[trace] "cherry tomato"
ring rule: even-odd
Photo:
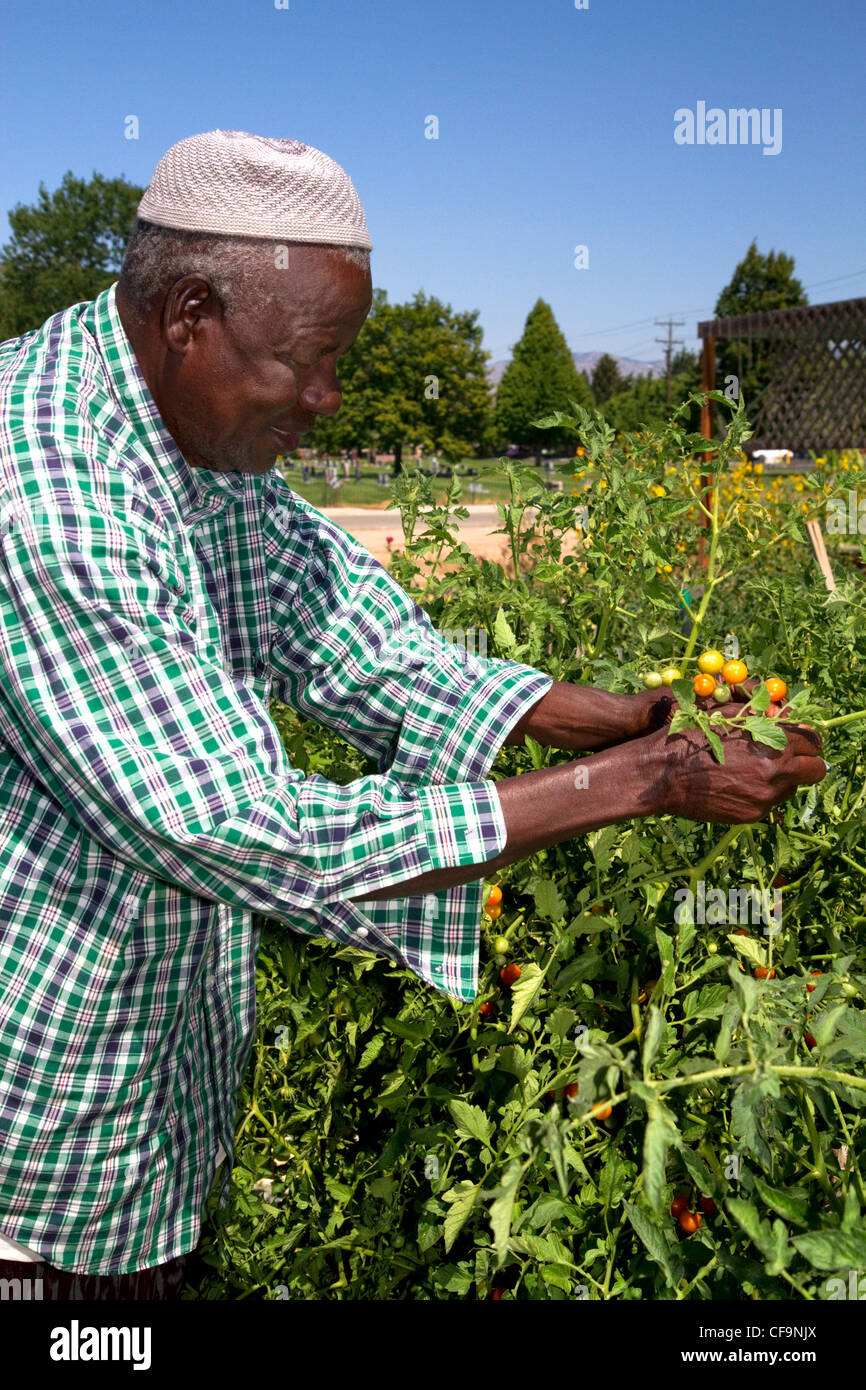
[[[716,687],[716,683],[712,675],[708,674],[699,674],[694,677],[694,691],[699,696],[709,696],[713,694]]]
[[[707,944],[707,952],[712,955],[716,954],[719,948],[717,942],[712,941]]]
[[[594,1107],[590,1113],[592,1118],[603,1121],[609,1118],[612,1112],[612,1107],[608,1104],[601,1104]]]
[[[705,1196],[700,1199],[699,1205],[701,1212],[706,1215],[711,1216],[717,1214],[717,1206],[714,1200],[710,1197]]]
[[[576,1098],[578,1094],[578,1083],[571,1083],[565,1087],[565,1093],[567,1098],[571,1100]]]
[[[774,978],[776,971],[763,966],[757,966],[754,971],[755,977],[759,979]]]
[[[501,914],[501,907],[497,905],[486,908],[487,914],[492,920],[496,920]]]
[[[736,928],[734,934],[745,936],[749,935],[748,931],[742,928]]]
[[[662,677],[658,672],[652,671],[644,675],[643,682],[646,689],[658,689],[662,684]]]
[[[500,971],[500,980],[507,986],[511,985],[519,979],[522,973],[521,968],[515,963],[508,963]]]
[[[504,1289],[498,1286],[493,1288],[491,1294],[491,1298],[495,1300],[501,1300],[503,1295]]]
[[[731,660],[726,662],[722,669],[721,673],[724,681],[729,685],[733,686],[741,684],[748,677],[748,670],[745,663],[739,660]]]
[[[497,885],[492,885],[489,890],[486,901],[488,908],[501,904],[502,900],[502,889]]]
[[[773,677],[766,680],[765,684],[768,690],[772,702],[777,703],[781,702],[787,694],[787,686],[783,679]]]
[[[493,943],[493,949],[495,954],[500,955],[506,955],[509,949],[510,944],[508,940],[505,936],[498,936]]]
[[[811,983],[807,983],[806,988],[809,993],[814,992],[816,986]],[[823,973],[820,971],[813,971],[811,973],[813,977],[818,977]]]
[[[807,1046],[811,1051],[816,1045],[816,1038],[810,1033],[804,1033],[804,1040]]]
[[[663,670],[661,674],[662,684],[671,687],[675,680],[681,679],[681,674],[680,670],[674,667],[668,667]]]
[[[729,686],[723,683],[716,685],[713,694],[714,699],[721,704],[725,704],[729,702],[731,698],[731,692]]]
[[[715,675],[722,670],[725,663],[725,658],[721,652],[715,649],[710,649],[702,654],[698,659],[698,666],[700,671],[706,674]]]
[[[697,1231],[701,1223],[701,1214],[687,1210],[681,1213],[678,1218],[678,1223],[681,1229],[687,1234],[692,1234]]]
[[[788,885],[789,879],[785,876],[779,873],[774,879],[772,885],[774,889],[778,889]]]
[[[672,1201],[670,1207],[670,1213],[673,1218],[677,1219],[684,1212],[688,1210],[688,1198],[686,1194],[679,1194]]]
[[[497,1006],[496,1002],[492,1000],[488,1000],[481,1004],[479,1011],[480,1017],[487,1018],[495,1016],[497,1010]]]

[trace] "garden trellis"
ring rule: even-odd
[[[753,340],[760,339],[769,345],[771,376],[754,416],[753,435],[748,444],[749,452],[766,447],[785,447],[797,452],[866,447],[866,297],[811,306],[758,312],[698,323],[698,334],[702,340],[702,388],[711,390],[716,384],[715,343],[736,344],[742,380],[742,366],[750,360]],[[702,432],[711,435],[712,405],[706,409]]]

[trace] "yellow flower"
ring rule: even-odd
[[[607,482],[605,479],[601,479],[598,484],[599,488],[607,488]]]
[[[650,489],[653,495],[661,497],[666,496],[666,489],[659,485],[655,485]]]

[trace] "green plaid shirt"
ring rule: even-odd
[[[275,467],[262,477],[189,468],[160,419],[119,320],[113,288],[48,320],[40,329],[0,346],[0,1230],[64,1269],[125,1274],[193,1249],[220,1141],[232,1160],[236,1093],[253,1038],[257,913],[285,920],[289,928],[384,955],[445,993],[466,1001],[476,994],[481,881],[446,892],[359,905],[350,899],[428,871],[488,861],[506,844],[503,816],[488,770],[508,730],[550,686],[549,676],[512,662],[473,659],[434,633],[425,615],[368,552],[290,490]],[[344,787],[293,769],[268,711],[271,695],[343,736],[380,769]]]

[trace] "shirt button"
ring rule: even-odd
[[[362,926],[357,928],[357,935],[361,937],[367,937],[369,933],[368,929]]]

